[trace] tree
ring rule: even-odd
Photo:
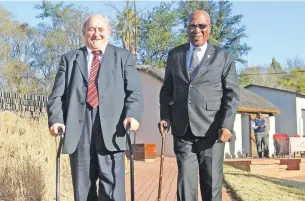
[[[252,81],[251,77],[243,72],[241,74],[240,72],[239,79],[239,85],[242,86],[246,86],[252,83]]]
[[[276,60],[273,56],[272,61],[270,65],[271,68],[275,70],[281,71],[282,69],[281,64],[277,61]]]
[[[283,80],[282,80],[285,75],[285,72],[284,72],[271,68],[268,66],[262,67],[264,66],[251,66],[246,68],[245,68],[241,71],[240,76],[239,84],[242,86],[245,86],[250,84],[254,84],[271,87],[278,88],[284,88],[283,83],[282,85]]]
[[[243,26],[238,26],[241,22],[243,15],[232,15],[232,3],[228,1],[180,1],[178,9],[179,16],[184,25],[184,29],[181,29],[181,33],[183,37],[187,37],[186,31],[187,25],[188,15],[197,10],[203,9],[208,12],[210,16],[212,29],[211,34],[209,40],[210,43],[223,47],[229,50],[233,55],[235,60],[245,65],[246,61],[241,57],[247,54],[251,49],[247,44],[241,43],[241,39],[247,37],[245,32],[247,27]]]
[[[76,7],[72,4],[67,5],[62,2],[57,4],[52,3],[47,1],[44,1],[39,5],[34,6],[42,12],[36,17],[42,19],[50,19],[52,24],[40,23],[37,28],[37,29],[40,34],[39,41],[39,51],[38,48],[36,54],[35,69],[36,69],[39,81],[43,84],[44,88],[44,93],[48,94],[50,92],[55,76],[55,74],[59,66],[59,61],[61,55],[70,51],[78,48],[84,45],[83,41],[82,30],[82,23],[88,18],[90,14],[87,8]]]
[[[287,59],[287,65],[288,69],[299,68],[305,68],[305,63],[300,57],[296,56],[295,58],[291,58]]]
[[[283,86],[287,89],[298,92],[305,92],[305,64],[303,60],[298,57],[296,57],[292,59],[290,57],[287,61],[287,74],[284,75],[282,79]]]
[[[141,62],[145,64],[161,67],[165,66],[166,58],[167,54],[170,49],[177,45],[182,43],[180,38],[176,31],[177,17],[177,12],[172,9],[172,3],[167,3],[161,2],[160,5],[156,6],[143,17],[140,24],[140,32],[139,51]]]
[[[133,4],[129,4],[129,0],[125,1],[125,6],[122,12],[117,9],[113,4],[109,3],[108,6],[109,6],[117,11],[116,18],[114,24],[114,28],[115,28],[114,32],[116,41],[122,43],[123,47],[124,48],[129,50],[135,55],[137,55],[137,39],[139,36],[138,28],[138,24],[140,19],[137,17],[138,13],[133,9],[132,10],[132,6],[135,2]]]
[[[13,16],[9,12],[2,8],[0,8],[0,22],[1,26],[0,33],[0,60],[1,84],[2,90],[13,91],[19,93],[27,93],[36,92],[37,87],[37,83],[33,75],[33,70],[31,69],[31,65],[33,61],[31,50],[33,43],[33,37],[34,33],[33,29],[26,24],[22,24],[13,20]]]
[[[298,92],[305,92],[305,76],[304,76],[305,68],[300,69],[298,68],[294,68],[290,73],[283,77],[282,82],[283,87],[286,89]],[[300,72],[300,70],[303,70],[304,72]]]

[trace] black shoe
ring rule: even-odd
[[[258,157],[261,158],[262,158],[262,152],[258,152]]]
[[[264,157],[269,158],[269,151],[264,151]]]

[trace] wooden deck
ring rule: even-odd
[[[135,200],[140,201],[157,201],[158,192],[159,176],[160,160],[157,158],[155,162],[146,162],[135,161]],[[177,167],[175,158],[164,158],[163,182],[163,186],[161,199],[163,201],[177,201],[176,195],[177,177]],[[127,172],[126,177],[126,197],[128,201],[130,201],[130,176]],[[223,197],[222,201],[232,201],[228,195],[225,189],[223,187]],[[200,188],[198,188],[198,201],[202,201],[200,194]]]

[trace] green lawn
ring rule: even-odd
[[[252,174],[251,173],[236,169],[228,165],[224,165],[224,177],[225,181],[234,192],[238,199],[244,201],[305,201],[305,182],[290,181]]]

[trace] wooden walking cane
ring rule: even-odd
[[[168,127],[164,125],[162,135],[162,139],[161,156],[160,167],[159,182],[158,197],[158,201],[161,201],[161,192],[162,186],[163,170],[164,155],[165,147],[165,143],[166,135],[168,131]]]

